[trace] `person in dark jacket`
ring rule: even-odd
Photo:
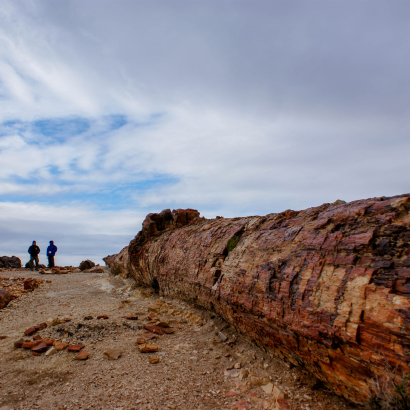
[[[30,255],[30,263],[31,271],[33,271],[34,261],[35,263],[35,268],[37,272],[38,270],[39,266],[39,259],[38,255],[40,252],[40,248],[36,245],[36,241],[33,241],[31,246],[28,248],[28,252]]]
[[[54,258],[55,254],[57,251],[57,247],[55,246],[53,241],[49,241],[50,244],[47,249],[47,256],[49,263],[48,262],[48,267],[51,268],[55,266],[54,262]]]

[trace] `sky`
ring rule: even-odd
[[[58,245],[57,265],[77,265],[86,258],[102,264],[102,257],[119,252],[138,232],[146,214],[168,208],[197,208],[206,218],[260,215],[292,209],[297,210],[335,201],[410,193],[409,165],[410,159],[410,3],[406,0],[251,0],[86,0],[0,0],[0,255],[18,255],[24,264],[29,258],[27,250],[33,239],[41,246],[40,263],[46,263],[46,248],[50,239]]]

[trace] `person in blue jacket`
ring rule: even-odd
[[[40,248],[36,245],[36,241],[33,241],[31,246],[28,248],[28,252],[30,255],[30,267],[31,271],[33,271],[34,263],[35,261],[35,267],[36,271],[38,270],[39,266],[39,259],[38,255],[40,252]]]
[[[55,266],[54,262],[54,258],[55,254],[57,251],[57,247],[55,246],[53,241],[49,241],[50,244],[47,249],[48,266],[50,268],[51,268]]]

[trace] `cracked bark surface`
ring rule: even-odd
[[[410,355],[410,202],[409,194],[387,198],[383,197],[356,201],[345,204],[327,204],[301,211],[288,211],[262,216],[205,220],[194,210],[166,210],[158,214],[149,214],[143,224],[143,228],[121,253],[121,272],[135,278],[139,284],[156,287],[161,294],[181,298],[202,307],[213,310],[259,345],[296,365],[304,367],[337,393],[352,401],[359,402],[366,400],[370,393],[371,377],[384,377],[387,363],[399,372],[408,372]],[[112,268],[118,264],[119,255],[107,258],[107,264]]]

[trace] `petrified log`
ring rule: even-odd
[[[184,226],[173,224],[175,214],[184,215],[182,210],[148,215],[142,230],[128,246],[128,272],[139,284],[152,286],[165,295],[181,297],[200,306],[214,310],[244,334],[277,355],[308,370],[336,392],[353,401],[359,402],[368,399],[373,376],[384,377],[388,365],[400,372],[409,372],[410,342],[410,204],[409,194],[388,198],[384,197],[356,201],[345,204],[327,204],[301,211],[288,210],[278,214],[228,219],[201,220],[189,210],[191,217],[180,218]]]
[[[17,257],[13,255],[12,257],[5,256],[1,257],[0,258],[0,268],[20,268],[21,266],[21,260]]]
[[[95,263],[92,261],[88,259],[86,260],[81,262],[79,266],[79,269],[82,271],[89,269],[90,269],[95,266]]]

